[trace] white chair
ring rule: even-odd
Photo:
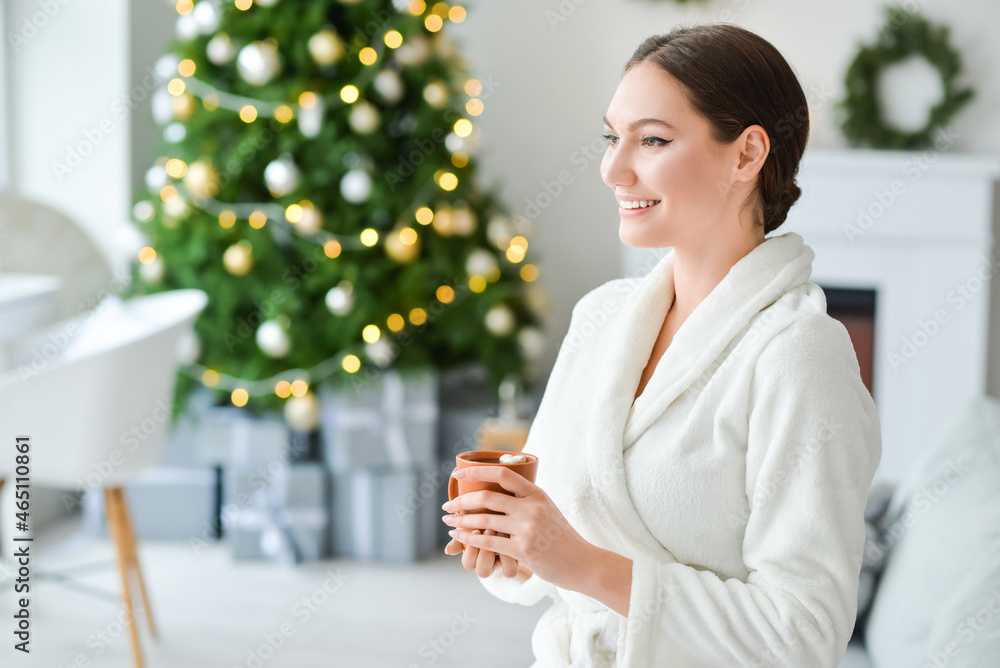
[[[30,435],[30,483],[34,485],[70,490],[99,485],[105,489],[107,519],[121,571],[123,601],[131,620],[132,651],[137,668],[143,666],[130,575],[135,576],[152,637],[157,636],[138,559],[135,538],[121,485],[161,458],[170,424],[177,369],[177,350],[180,337],[188,331],[207,303],[207,294],[200,290],[174,290],[138,297],[88,313],[59,323],[21,343],[12,356],[13,366],[0,376],[0,419],[4,439],[12,442],[16,435]],[[14,478],[14,463],[12,456],[0,456],[0,490],[5,477]],[[143,438],[126,439],[136,428]]]
[[[103,293],[114,292],[119,285],[115,282],[111,265],[89,233],[69,217],[47,205],[8,193],[0,193],[0,271],[11,273],[40,274],[59,277],[61,281],[57,318],[69,318],[95,307]]]

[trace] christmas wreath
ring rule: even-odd
[[[932,25],[922,16],[898,6],[888,6],[887,19],[875,44],[863,46],[847,69],[845,78],[846,98],[836,105],[847,113],[840,127],[853,146],[868,144],[873,148],[894,149],[913,149],[926,148],[932,144],[934,130],[946,124],[974,95],[972,88],[959,88],[955,82],[961,70],[961,56],[948,42],[948,27]],[[926,125],[917,131],[905,131],[888,125],[885,121],[877,89],[878,78],[882,69],[912,55],[922,56],[940,73],[944,95],[932,109]]]

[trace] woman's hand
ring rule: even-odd
[[[502,568],[502,571],[506,577],[515,577],[519,571],[526,571],[525,567],[521,566],[509,555],[497,555],[493,552],[466,545],[464,549],[462,564],[467,570],[475,570],[478,576],[485,578],[492,574],[498,565]],[[458,540],[452,538],[445,550],[446,554],[457,554],[463,550]],[[494,535],[493,530],[488,530],[486,535]],[[472,533],[479,534],[479,529]]]
[[[512,578],[503,562],[504,556],[512,558],[520,570],[537,573],[540,577],[557,586],[573,589],[579,577],[586,577],[587,565],[595,547],[578,534],[543,490],[517,473],[501,466],[478,466],[457,470],[458,476],[471,480],[495,482],[515,496],[491,491],[480,491],[463,494],[446,504],[445,510],[455,513],[470,509],[484,508],[505,514],[501,515],[481,513],[447,515],[442,519],[455,529],[449,535],[466,546],[462,564],[469,570],[475,569],[480,577],[486,577],[496,569],[494,554],[500,555],[505,574]],[[452,551],[457,547],[449,544]]]

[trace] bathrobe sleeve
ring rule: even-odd
[[[543,599],[547,595],[554,599],[556,595],[555,586],[535,575],[528,577],[520,573],[513,578],[506,577],[499,568],[487,578],[480,578],[481,583],[492,594],[505,602],[531,606]]]
[[[880,426],[874,402],[861,381],[856,356],[847,331],[839,322],[824,314],[810,314],[793,322],[769,341],[755,363],[748,398],[748,443],[746,459],[746,490],[749,507],[743,534],[743,558],[749,574],[745,582],[736,578],[722,579],[713,572],[679,563],[664,563],[644,553],[634,557],[629,611],[619,635],[620,668],[647,666],[836,668],[844,653],[855,622],[860,568],[865,536],[863,516],[867,495],[881,455]]]

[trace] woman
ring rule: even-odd
[[[535,484],[499,466],[464,469],[467,478],[495,481],[515,495],[471,492],[446,505],[455,540],[466,545],[463,565],[501,600],[530,605],[549,595],[553,600],[531,636],[537,666],[834,667],[842,659],[856,617],[857,587],[865,535],[862,510],[881,454],[879,420],[846,329],[827,314],[824,291],[808,280],[814,253],[795,232],[771,236],[801,193],[794,179],[808,136],[808,109],[800,84],[776,48],[755,34],[729,24],[677,29],[645,40],[627,63],[604,120],[608,144],[600,172],[620,204],[622,242],[639,247],[672,247],[645,277],[612,280],[586,294],[576,305],[524,449],[541,460]],[[479,506],[506,514],[455,514]],[[445,551],[462,551],[454,540]]]

